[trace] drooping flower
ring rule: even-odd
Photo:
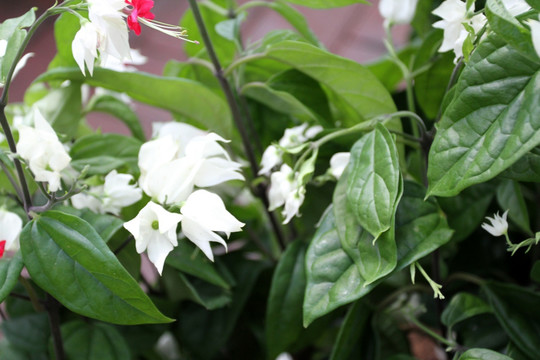
[[[143,18],[149,20],[153,20],[156,16],[150,11],[154,5],[154,0],[125,0],[125,2],[133,7],[127,19],[128,27],[135,32],[136,35],[140,35],[141,31],[141,27],[138,19]]]
[[[385,23],[389,25],[392,24],[409,24],[412,20],[415,14],[418,0],[381,0],[379,3],[379,10],[382,16],[385,20]]]
[[[8,211],[0,207],[0,258],[4,255],[4,251],[17,251],[19,248],[19,236],[21,232],[23,223],[20,217],[16,214]]]
[[[95,26],[90,21],[84,21],[80,29],[76,34],[72,43],[72,49],[73,57],[84,75],[86,75],[85,64],[91,76],[93,75],[94,62],[98,55],[97,51],[98,45],[98,32]]]
[[[497,212],[492,219],[492,217],[486,217],[486,219],[490,221],[491,224],[486,223],[482,223],[481,227],[492,235],[498,237],[507,234],[508,226],[507,218],[508,210],[506,210],[501,217]]]
[[[274,167],[282,163],[282,152],[279,148],[274,145],[271,145],[267,147],[262,156],[261,163],[261,168],[258,173],[258,175],[269,175]]]
[[[330,173],[338,180],[341,176],[346,167],[349,162],[350,158],[350,152],[340,152],[335,154],[334,154],[330,160]]]
[[[48,182],[49,191],[56,191],[60,189],[61,171],[68,167],[71,160],[64,147],[60,142],[55,132],[47,121],[42,115],[36,107],[33,111],[34,127],[22,125],[19,128],[19,141],[17,144],[17,151],[28,163],[30,169],[34,174],[36,181]]]
[[[159,205],[153,202],[149,202],[139,213],[135,218],[124,224],[124,227],[132,234],[135,239],[136,251],[140,253],[147,251],[149,260],[152,262],[161,275],[163,268],[166,257],[173,248],[178,245],[176,229],[178,224],[182,219],[182,215],[169,212]]]
[[[180,211],[183,217],[181,221],[182,231],[186,237],[196,245],[210,260],[214,260],[210,242],[217,242],[227,248],[225,241],[215,233],[217,231],[225,233],[228,239],[231,232],[238,232],[245,225],[227,211],[223,202],[219,196],[205,190],[197,190],[189,196]]]
[[[289,223],[291,219],[295,216],[300,216],[299,210],[304,201],[305,197],[305,193],[306,191],[304,186],[295,186],[291,192],[287,196],[282,214],[285,218],[283,224]]]
[[[301,184],[298,183],[298,177],[287,164],[283,164],[279,171],[272,173],[270,180],[270,186],[268,194],[269,202],[269,210],[272,211],[279,207],[284,206],[282,214],[285,218],[283,223],[286,224],[295,216],[299,215],[299,209],[303,203],[305,196],[305,187]]]

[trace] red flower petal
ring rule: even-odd
[[[137,18],[144,18],[150,20],[154,19],[155,15],[151,11],[154,5],[154,0],[125,0],[125,2],[133,7],[132,11],[128,18],[128,27],[134,31],[138,36],[141,32],[141,28]]]
[[[2,258],[4,254],[6,242],[6,240],[2,240],[1,242],[0,240],[0,258]]]

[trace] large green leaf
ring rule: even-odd
[[[160,313],[136,282],[127,272],[91,225],[77,217],[56,211],[47,211],[25,225],[20,238],[22,255],[27,269],[34,281],[72,311],[82,315],[112,323],[123,324],[164,323],[172,321]]]
[[[481,299],[469,293],[462,292],[453,296],[452,300],[444,310],[441,317],[441,322],[448,327],[452,327],[459,322],[479,314],[488,313],[492,311],[489,305]]]
[[[123,122],[128,128],[133,136],[139,140],[144,141],[146,140],[145,134],[138,117],[134,110],[127,104],[117,97],[110,95],[101,95],[93,98],[84,111],[89,112],[103,112],[114,116]]]
[[[485,13],[492,30],[525,56],[533,61],[540,61],[532,43],[530,30],[521,24],[508,10],[503,0],[486,0]]]
[[[540,182],[540,148],[534,148],[530,152],[526,154],[505,171],[501,173],[501,176],[507,178],[518,181],[529,182]]]
[[[274,359],[281,353],[286,351],[290,345],[294,344],[302,331],[302,306],[306,279],[305,278],[305,245],[300,241],[296,241],[288,246],[286,250],[283,254],[275,270],[272,281],[266,314],[266,339],[268,359]]]
[[[530,61],[496,35],[490,35],[487,39],[481,42],[463,71],[455,87],[454,97],[446,109],[438,126],[438,130],[429,154],[428,176],[430,184],[428,195],[453,196],[468,186],[489,180],[507,168],[540,143],[540,118],[534,115],[540,110],[540,92],[536,90],[540,85],[539,64]]]
[[[73,57],[72,47],[72,43],[76,33],[78,32],[81,26],[79,18],[70,13],[66,12],[60,15],[56,20],[54,26],[54,33],[56,46],[57,50],[56,55],[49,65],[49,70],[55,67],[74,66],[72,67],[78,66]]]
[[[106,359],[130,359],[130,352],[129,348],[121,334],[111,325],[100,323],[90,323],[76,320],[62,325],[61,330],[62,337],[65,353],[69,359],[101,360]]]
[[[295,4],[313,8],[329,8],[346,6],[359,3],[369,4],[369,2],[362,0],[286,0],[289,2]]]
[[[350,116],[342,119],[345,126],[350,126],[367,119],[383,114],[391,113],[396,110],[394,103],[388,91],[367,68],[351,60],[333,54],[309,44],[295,41],[285,41],[270,46],[265,52],[268,58],[282,62],[300,71],[316,80],[335,96],[336,100],[347,109]]]
[[[504,284],[493,282],[489,282],[482,285],[482,290],[486,295],[493,310],[499,322],[515,345],[525,354],[533,359],[537,358],[538,352],[538,344],[540,344],[540,310],[538,306],[540,302],[540,294],[516,285]]]
[[[394,218],[397,206],[402,193],[402,180],[399,168],[399,159],[395,142],[387,129],[379,123],[375,129],[358,140],[351,150],[351,157],[348,167],[349,171],[347,193],[347,198],[351,209],[361,226],[377,239],[383,233],[389,230]]]
[[[80,172],[85,166],[89,166],[88,175],[100,174],[104,175],[115,169],[125,166],[133,173],[138,173],[138,154],[142,143],[137,139],[117,134],[95,134],[88,135],[79,139],[75,142],[70,150],[70,155],[72,159],[71,165]]]
[[[4,84],[9,71],[15,59],[16,55],[22,44],[27,32],[23,29],[30,26],[35,22],[35,8],[34,7],[20,17],[5,20],[0,25],[0,40],[7,40],[7,45],[4,56],[0,57],[0,83]]]
[[[404,188],[404,193],[397,210],[396,217],[396,234],[395,236],[397,244],[398,262],[396,266],[396,270],[401,270],[416,261],[431,253],[446,243],[451,239],[453,231],[449,228],[445,217],[435,200],[431,199],[424,201],[425,193],[425,188],[417,183],[406,181]]]
[[[56,68],[40,76],[37,81],[44,81],[67,80],[85,82],[91,85],[105,88],[115,91],[125,93],[134,99],[141,102],[168,110],[186,117],[195,121],[199,124],[230,139],[232,135],[232,119],[227,105],[224,100],[200,83],[185,79],[162,77],[140,72],[118,72],[111,70],[99,68],[95,69],[92,77],[84,77],[78,68]]]
[[[383,277],[391,272],[395,267],[397,263],[397,252],[394,234],[393,220],[390,228],[375,242],[373,236],[360,225],[349,201],[347,201],[347,185],[351,180],[351,176],[350,171],[346,171],[339,180],[334,192],[333,201],[333,210],[335,218],[335,223],[343,249],[354,262],[358,268],[359,273],[367,284],[371,283]]]
[[[5,257],[0,260],[0,303],[3,302],[10,293],[17,283],[19,277],[24,265],[19,251],[13,258],[7,258]]]
[[[511,360],[513,359],[500,353],[496,352],[492,350],[476,348],[468,350],[460,356],[458,360]]]
[[[365,332],[369,327],[369,319],[372,312],[370,307],[366,302],[359,300],[351,306],[341,326],[329,360],[346,360],[351,359],[351,355],[355,346],[360,342]]]
[[[334,211],[331,207],[325,214],[306,253],[306,268],[307,280],[303,308],[303,322],[306,327],[316,319],[341,306],[356,300],[369,292],[376,284],[367,285],[365,280],[360,274],[358,268],[342,247],[335,223]]]

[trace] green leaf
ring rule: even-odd
[[[395,91],[397,87],[403,79],[403,74],[401,70],[389,54],[372,63],[367,64],[366,66],[378,79],[385,87],[388,91],[393,92]],[[417,46],[407,46],[401,49],[397,53],[398,58],[405,64],[409,65],[414,56],[418,51]]]
[[[170,252],[166,259],[166,264],[174,268],[183,272],[199,278],[217,286],[227,289],[229,289],[230,285],[219,273],[216,269],[214,263],[207,259],[198,248],[189,241],[185,239],[178,242],[178,246]]]
[[[90,323],[76,320],[62,325],[61,330],[62,337],[65,353],[69,359],[82,359],[91,360],[114,359],[127,359],[131,358],[129,347],[120,333],[113,326],[102,323]]]
[[[413,69],[416,70],[429,65],[429,69],[415,77],[414,82],[414,87],[416,99],[422,110],[428,118],[433,119],[437,117],[440,108],[444,97],[447,91],[447,87],[454,68],[454,54],[451,52],[440,54],[438,50],[442,41],[442,30],[437,30],[431,32],[424,41],[415,55]]]
[[[445,217],[434,199],[429,199],[424,201],[425,195],[425,187],[411,181],[406,181],[404,185],[404,193],[397,210],[396,215],[396,235],[398,262],[396,266],[396,271],[403,269],[431,253],[443,245],[450,241],[453,231],[449,228]]]
[[[359,3],[365,4],[369,4],[369,2],[362,0],[285,0],[291,3],[303,6],[322,9],[326,8],[330,8],[346,6]]]
[[[24,28],[29,27],[35,22],[35,12],[36,8],[32,8],[22,16],[6,20],[0,24],[0,40],[7,40],[7,44],[4,56],[0,58],[0,83],[4,84],[9,71],[22,44],[27,33]]]
[[[54,34],[57,51],[56,55],[49,65],[49,69],[57,67],[74,67],[78,66],[73,57],[72,47],[72,43],[76,33],[78,32],[81,26],[79,18],[70,13],[66,12],[60,15],[56,20],[54,26]]]
[[[380,237],[376,243],[374,237],[360,225],[349,201],[347,201],[347,184],[351,182],[350,165],[348,169],[339,180],[334,192],[333,203],[333,210],[335,218],[335,223],[343,249],[354,262],[358,268],[359,275],[366,281],[364,285],[369,284],[383,277],[391,272],[395,267],[397,263],[397,252],[394,234],[393,220],[390,228],[384,233]]]
[[[537,307],[540,302],[540,294],[518,286],[493,282],[489,282],[482,285],[482,290],[486,295],[493,310],[499,322],[515,345],[525,354],[533,359],[537,358],[538,352],[538,345],[540,342],[540,309]]]
[[[485,216],[487,210],[492,200],[495,193],[495,187],[490,184],[483,184],[476,185],[466,189],[457,196],[449,198],[439,198],[438,201],[442,209],[446,213],[449,225],[455,232],[453,238],[454,241],[460,241],[466,238],[475,230],[479,228]]]
[[[378,124],[375,129],[358,140],[351,150],[351,158],[348,166],[349,170],[347,193],[347,197],[351,210],[355,214],[359,224],[377,239],[383,233],[389,230],[394,218],[396,209],[402,193],[402,180],[400,171],[398,154],[394,139],[383,125]]]
[[[254,2],[253,5],[260,6],[264,6],[269,8],[277,12],[285,19],[307,40],[315,46],[322,47],[322,45],[310,28],[303,14],[294,8],[289,5],[283,0],[277,0],[272,2]]]
[[[55,211],[48,211],[28,223],[23,229],[20,239],[22,256],[28,271],[34,281],[43,289],[48,292],[69,309],[81,315],[116,324],[127,324],[162,323],[172,321],[159,312],[134,279],[130,276],[91,225],[85,221],[74,216]]]
[[[540,0],[526,0],[527,3],[533,8],[538,11],[540,11]]]
[[[344,126],[351,126],[361,121],[367,120],[379,115],[395,112],[395,106],[389,93],[373,74],[363,66],[351,60],[335,55],[309,44],[295,41],[285,41],[270,46],[266,51],[267,57],[286,64],[300,71],[316,80],[335,96],[350,112],[351,118],[343,117]],[[324,3],[329,3],[325,0]]]
[[[514,180],[518,181],[527,182],[540,182],[540,148],[534,148],[530,152],[526,154],[506,170],[502,172],[500,176]]]
[[[80,210],[69,206],[57,206],[53,209],[61,212],[76,216],[89,223],[106,243],[116,234],[116,232],[122,228],[124,221],[117,217],[105,214],[97,214],[87,209]]]
[[[0,304],[5,300],[16,285],[21,272],[24,266],[20,252],[19,252],[12,258],[5,258],[0,259]]]
[[[216,32],[222,37],[227,40],[231,41],[235,41],[237,38],[241,24],[245,18],[245,14],[241,14],[234,18],[221,21],[216,24],[214,28]]]
[[[500,36],[510,45],[520,52],[529,59],[537,62],[540,60],[533,46],[530,31],[517,20],[507,9],[503,1],[501,0],[487,0],[485,8],[485,13],[491,28],[494,32]]]
[[[521,191],[521,188],[518,182],[510,180],[503,180],[497,188],[497,200],[502,209],[510,211],[508,213],[509,218],[524,231],[528,234],[532,236],[532,231],[530,227],[529,216],[526,204]]]
[[[487,349],[483,349],[477,348],[468,350],[460,356],[458,360],[511,360],[513,359],[500,353]]]
[[[303,308],[303,321],[305,328],[316,319],[341,306],[356,300],[369,292],[376,284],[367,285],[365,279],[360,275],[359,268],[343,249],[335,223],[334,209],[330,208],[325,214],[306,253],[306,268],[307,280]]]
[[[93,134],[81,138],[76,141],[69,152],[72,159],[71,165],[80,172],[85,166],[89,165],[88,174],[90,175],[101,174],[105,175],[112,170],[126,165],[130,173],[138,173],[138,154],[142,143],[138,140],[134,138],[117,134]]]
[[[144,142],[146,138],[138,116],[132,108],[121,100],[114,96],[110,95],[100,95],[92,98],[85,110],[85,112],[103,112],[114,116],[123,122],[128,128],[134,137]]]
[[[47,315],[44,313],[36,313],[12,318],[2,322],[2,332],[14,348],[31,353],[47,352],[48,339],[50,335],[50,330]]]
[[[371,311],[370,306],[365,302],[360,300],[354,303],[350,308],[340,328],[335,344],[334,344],[330,360],[346,360],[350,359],[354,348],[363,337],[366,330],[368,330]]]
[[[490,306],[481,299],[469,293],[462,292],[453,296],[452,300],[444,310],[441,317],[441,322],[448,327],[452,327],[459,322],[469,318],[480,314],[492,312]]]
[[[300,241],[296,241],[289,245],[283,254],[277,266],[272,279],[266,314],[266,339],[268,359],[274,359],[281,353],[286,351],[292,345],[296,342],[302,331],[302,307],[306,278],[304,265],[305,263],[305,245]]]
[[[92,77],[84,77],[78,68],[56,68],[40,76],[37,81],[69,80],[88,83],[90,85],[100,87],[119,92],[125,93],[135,100],[173,112],[186,117],[211,130],[229,139],[231,138],[233,129],[231,116],[227,105],[224,100],[200,83],[185,79],[160,77],[142,72],[133,73],[112,71],[107,69],[96,68]]]
[[[438,126],[438,130],[429,154],[428,178],[430,183],[428,195],[453,196],[468,186],[489,180],[507,168],[540,143],[540,118],[532,114],[538,113],[540,106],[540,92],[536,91],[540,84],[539,65],[527,59],[497,36],[491,35],[478,46],[455,86],[454,97],[446,109]]]
[[[307,121],[317,121],[316,115],[296,98],[292,95],[283,91],[278,91],[273,89],[265,83],[255,82],[246,84],[242,87],[241,92],[242,94],[267,106],[277,112],[283,113],[299,119],[304,122]]]

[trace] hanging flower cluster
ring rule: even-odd
[[[213,257],[210,242],[217,242],[226,247],[226,242],[214,232],[224,232],[228,238],[231,232],[241,231],[243,224],[227,211],[223,202],[219,196],[201,188],[217,185],[230,180],[245,180],[240,172],[241,164],[232,161],[226,151],[220,144],[227,141],[215,133],[207,133],[186,124],[172,122],[167,124],[156,124],[156,138],[144,144],[140,149],[138,162],[141,172],[139,184],[145,193],[153,199],[139,213],[135,218],[123,225],[136,239],[136,249],[140,253],[146,250],[150,260],[161,274],[167,254],[178,244],[176,230],[180,222],[183,234],[198,247],[213,262]],[[180,213],[173,212],[178,208]]]
[[[72,43],[72,52],[75,60],[84,75],[86,75],[86,69],[92,76],[95,60],[99,57],[102,62],[107,62],[109,57],[113,58],[122,63],[130,60],[130,49],[128,35],[128,28],[134,31],[139,36],[141,32],[141,23],[175,38],[186,40],[187,32],[180,27],[162,23],[154,20],[154,15],[151,11],[155,1],[149,0],[86,0],[88,11],[88,19],[80,17],[81,28],[76,34]],[[127,25],[124,19],[127,18]]]
[[[299,215],[299,209],[303,203],[305,196],[305,182],[302,169],[296,173],[289,165],[283,163],[283,157],[286,153],[295,154],[299,153],[307,146],[307,142],[318,134],[324,129],[320,126],[316,126],[308,127],[307,122],[301,125],[291,128],[285,130],[284,134],[277,144],[273,144],[267,147],[263,154],[259,174],[270,176],[270,186],[268,194],[269,200],[269,210],[272,211],[284,205],[282,213],[284,217],[284,224],[288,223],[293,217]],[[272,169],[280,165],[280,169],[272,173]]]

